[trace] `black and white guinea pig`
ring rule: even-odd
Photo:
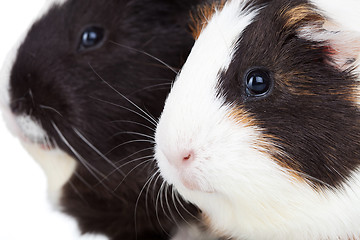
[[[156,157],[162,176],[178,190],[182,196],[203,210],[206,221],[212,229],[234,239],[345,239],[360,239],[360,118],[359,103],[360,1],[296,0],[231,0],[207,4],[200,10],[193,27],[197,40],[168,97],[156,130]]]
[[[191,205],[180,201],[167,187],[160,190],[160,186],[165,186],[159,177],[153,159],[153,137],[156,119],[160,114],[172,81],[189,53],[194,41],[188,29],[189,11],[198,1],[190,0],[48,0],[46,8],[21,41],[2,74],[6,80],[5,115],[11,128],[21,139],[26,148],[44,169],[48,179],[50,198],[60,209],[76,218],[82,231],[107,234],[111,239],[168,239],[178,225],[193,222],[198,210]]]

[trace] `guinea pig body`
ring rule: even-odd
[[[194,32],[197,40],[168,97],[156,131],[156,158],[163,177],[177,189],[182,196],[202,209],[206,220],[213,229],[235,239],[360,239],[360,125],[358,71],[360,47],[360,27],[352,21],[359,20],[359,3],[351,1],[341,5],[332,1],[275,0],[271,1],[249,1],[233,0],[212,3],[199,10],[199,18],[195,17]]]
[[[37,21],[32,25],[12,56],[2,74],[6,92],[3,98],[5,118],[15,134],[20,137],[25,147],[44,169],[48,179],[50,197],[57,207],[76,218],[83,233],[102,233],[113,239],[167,239],[176,232],[177,224],[186,226],[185,222],[195,222],[196,208],[183,202],[162,183],[154,166],[152,150],[152,137],[156,117],[160,115],[164,101],[176,72],[184,62],[193,43],[193,39],[187,29],[189,11],[197,1],[127,0],[63,0],[49,2]]]

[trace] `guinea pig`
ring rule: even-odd
[[[40,17],[34,22],[12,55],[2,73],[2,81],[6,82],[6,96],[2,96],[4,103],[4,114],[11,129],[21,140],[24,146],[44,169],[48,179],[49,196],[54,205],[77,220],[82,233],[102,233],[113,239],[167,239],[176,232],[178,226],[196,223],[197,208],[181,200],[160,178],[153,160],[153,137],[156,119],[162,111],[164,102],[177,71],[183,64],[194,42],[188,29],[189,11],[198,1],[187,0],[55,0],[48,2]]]
[[[194,35],[197,39],[187,60],[178,76],[166,101],[164,109],[158,123],[155,136],[156,143],[155,154],[163,178],[175,187],[184,198],[198,206],[203,211],[204,219],[210,228],[226,237],[245,240],[260,239],[360,239],[360,114],[359,107],[360,3],[356,1],[292,0],[232,0],[218,1],[204,5],[193,18]]]

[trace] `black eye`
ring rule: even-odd
[[[80,50],[83,50],[100,46],[101,43],[103,42],[105,31],[103,28],[95,26],[90,26],[85,29],[81,36],[80,45]]]
[[[262,96],[268,93],[271,87],[271,78],[269,74],[266,70],[259,68],[254,68],[256,69],[251,69],[245,76],[245,81],[247,94],[251,96]]]

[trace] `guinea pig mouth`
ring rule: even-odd
[[[171,164],[169,160],[159,146],[157,144],[156,149],[155,157],[157,160],[158,166],[162,175],[169,183],[174,185],[178,190],[181,189],[188,191],[195,192],[214,193],[215,189],[211,185],[206,179],[201,169],[197,168],[191,164]]]
[[[215,191],[209,184],[202,181],[194,174],[190,174],[183,172],[181,172],[180,175],[180,180],[184,186],[188,189],[192,191],[195,191],[207,193],[214,193]]]
[[[38,121],[27,115],[22,115],[18,116],[15,116],[15,121],[18,128],[18,137],[24,142],[38,145],[41,149],[46,150],[50,150],[54,148],[54,144],[52,144],[47,134]]]

